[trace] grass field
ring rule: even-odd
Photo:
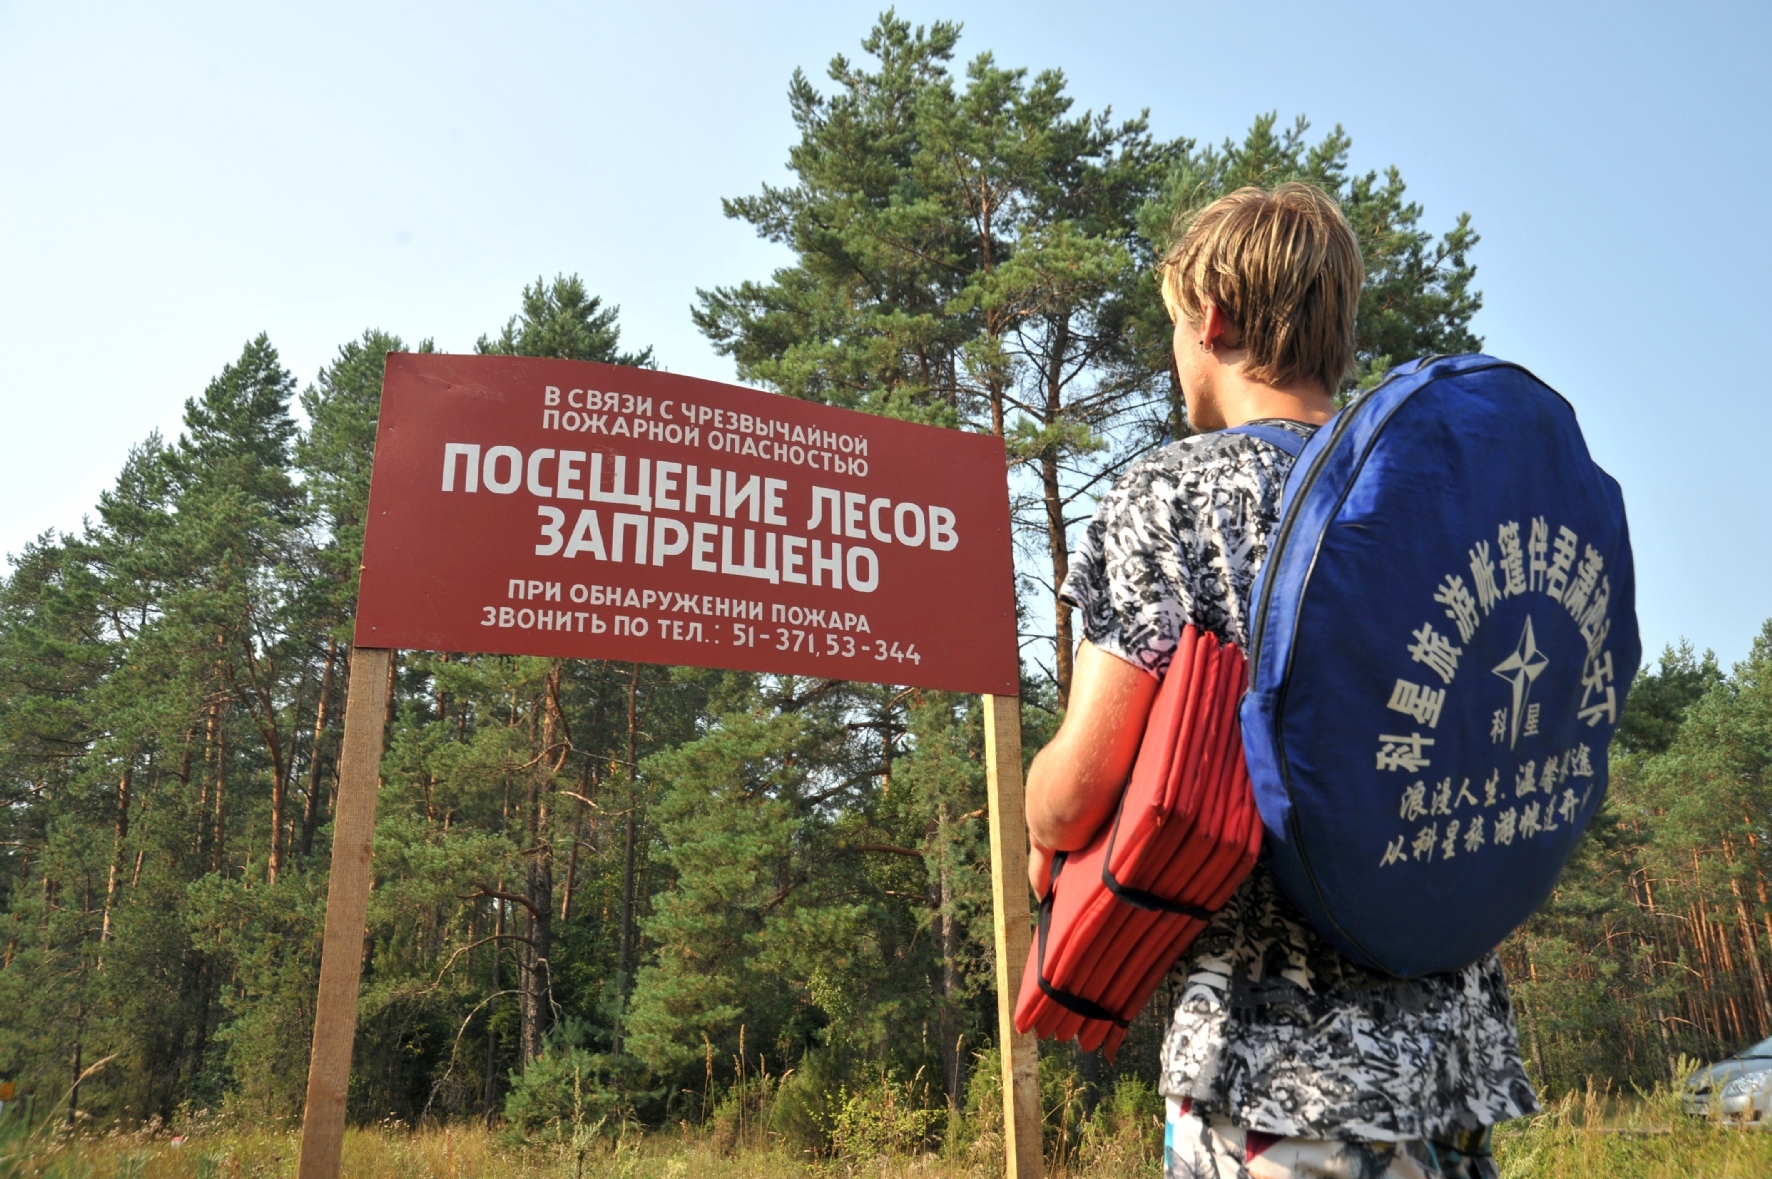
[[[346,1138],[344,1175],[420,1179],[786,1179],[865,1176],[883,1179],[989,1179],[1000,1173],[994,1141],[988,1136],[957,1150],[814,1160],[765,1145],[739,1147],[692,1128],[638,1135],[616,1145],[600,1139],[527,1146],[476,1124],[409,1130],[395,1126],[353,1129]],[[1666,1092],[1618,1103],[1598,1097],[1568,1098],[1537,1118],[1508,1125],[1498,1134],[1497,1155],[1503,1179],[1765,1179],[1772,1174],[1772,1135],[1684,1119]],[[42,1127],[28,1135],[16,1119],[0,1129],[0,1179],[267,1179],[294,1175],[297,1135],[293,1128],[207,1125],[180,1137],[167,1132],[66,1137]],[[1162,1174],[1153,1133],[1122,1131],[1084,1139],[1071,1157],[1047,1169],[1056,1179],[1157,1178]]]

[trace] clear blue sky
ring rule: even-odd
[[[695,288],[764,276],[783,256],[720,215],[719,200],[780,179],[792,134],[784,92],[796,65],[818,80],[834,52],[855,53],[878,8],[863,4],[72,4],[0,2],[0,551],[14,552],[44,528],[74,529],[135,442],[155,428],[176,434],[182,403],[262,329],[305,385],[340,343],[375,325],[458,352],[511,315],[524,282],[566,270],[621,307],[626,342],[651,343],[673,371],[732,379],[688,319]],[[992,3],[917,3],[904,16],[963,21],[962,57],[990,49],[1002,64],[1063,68],[1080,106],[1150,111],[1156,132],[1214,140],[1236,135],[1262,110],[1348,128],[1358,168],[1399,167],[1436,231],[1467,210],[1484,239],[1475,256],[1487,305],[1476,323],[1490,350],[1527,364],[1576,402],[1594,452],[1625,487],[1636,545],[1644,642],[1651,652],[1682,635],[1737,660],[1772,609],[1770,364],[1772,5],[1398,4]]]

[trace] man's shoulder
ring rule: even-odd
[[[1246,473],[1264,473],[1271,467],[1278,471],[1290,470],[1291,458],[1271,444],[1248,435],[1219,430],[1194,434],[1161,447],[1132,464],[1116,484],[1115,493],[1136,494],[1162,490],[1170,493],[1187,488],[1195,488],[1235,478]]]

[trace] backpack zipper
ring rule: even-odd
[[[1320,476],[1342,435],[1351,425],[1354,416],[1371,398],[1375,393],[1395,378],[1393,373],[1340,414],[1333,427],[1328,444],[1312,463],[1300,485],[1294,504],[1303,500]],[[1260,651],[1264,640],[1267,616],[1273,591],[1273,576],[1264,578],[1261,596],[1257,604],[1249,646],[1249,662],[1252,668],[1259,666]],[[1264,573],[1274,568],[1290,536],[1297,519],[1296,513],[1288,513],[1281,523],[1280,529],[1268,551]]]

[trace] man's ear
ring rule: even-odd
[[[1217,306],[1210,302],[1202,301],[1202,338],[1209,350],[1221,347],[1232,349],[1239,347],[1241,343],[1240,333]]]

